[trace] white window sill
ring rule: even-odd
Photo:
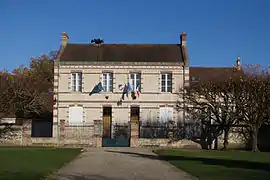
[[[160,94],[172,94],[172,92],[160,92]]]
[[[82,94],[84,92],[80,91],[70,91],[71,93],[78,94]]]

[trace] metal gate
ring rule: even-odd
[[[129,147],[130,145],[130,122],[124,123],[118,123],[112,124],[111,118],[105,119],[107,118],[102,119],[106,121],[104,121],[103,129],[102,146],[105,147]]]

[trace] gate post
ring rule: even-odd
[[[130,121],[131,125],[131,132],[130,137],[131,135],[130,140],[130,147],[138,147],[139,131],[139,120],[132,120]]]
[[[59,141],[59,145],[64,145],[65,135],[65,121],[66,120],[62,119],[60,121],[60,134]]]
[[[31,137],[32,124],[32,120],[31,119],[27,119],[23,121],[22,132],[22,145],[27,146],[31,145],[32,144]]]
[[[96,147],[102,147],[102,139],[103,125],[103,121],[99,120],[94,120],[94,135],[96,143]]]
[[[171,120],[170,122],[169,120],[169,127],[168,134],[169,142],[172,142],[174,139],[174,133],[173,132],[175,128],[175,122]]]

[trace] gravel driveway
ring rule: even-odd
[[[54,179],[65,180],[185,180],[196,179],[186,173],[174,167],[168,163],[157,159],[155,154],[148,149],[136,148],[92,148],[94,149],[89,149],[72,162],[59,170],[56,174]]]

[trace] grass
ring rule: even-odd
[[[28,180],[38,180],[43,178],[60,168],[66,163],[70,162],[72,160],[80,153],[80,149],[61,149],[53,148],[23,147],[0,147],[0,180],[9,180],[13,179]]]
[[[158,150],[156,153],[161,157],[169,162],[175,166],[183,170],[192,175],[197,177],[201,180],[252,180],[254,179],[259,180],[263,180],[270,179],[270,153],[258,153],[242,151],[203,151],[195,150],[191,151],[185,150]]]

